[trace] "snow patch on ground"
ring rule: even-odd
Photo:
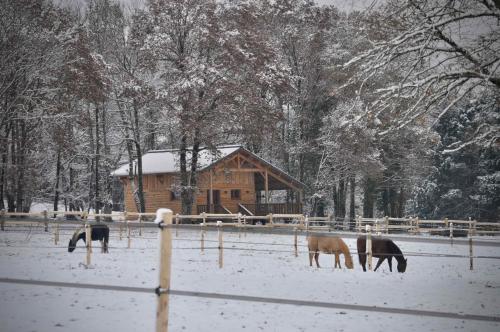
[[[470,272],[468,258],[455,258],[408,256],[408,268],[406,274],[390,273],[385,262],[377,272],[363,272],[355,257],[355,270],[333,269],[333,256],[320,254],[321,269],[309,267],[305,237],[299,238],[299,257],[294,257],[292,236],[233,233],[224,232],[224,268],[218,268],[217,232],[206,232],[204,253],[200,251],[200,232],[181,230],[173,237],[172,290],[181,290],[351,304],[497,316],[500,311],[500,259],[475,259],[474,270]],[[499,331],[500,323],[332,309],[175,296],[170,297],[169,327],[173,331],[330,331],[376,331],[393,330],[416,331]],[[90,269],[83,266],[85,251],[81,242],[73,254],[67,252],[66,242],[73,232],[68,229],[61,234],[61,243],[55,247],[52,234],[38,230],[19,232],[0,232],[0,277],[155,288],[158,284],[158,239],[156,230],[146,231],[142,239],[135,232],[131,249],[127,249],[127,238],[119,239],[117,230],[112,232],[109,254],[101,254],[96,241]],[[0,319],[3,331],[110,331],[151,331],[155,328],[156,295],[124,292],[21,285],[0,283]],[[404,253],[468,254],[468,246],[459,246],[397,242]],[[490,247],[474,247],[474,255],[500,256],[499,248]],[[355,239],[345,239],[351,251],[355,253]]]

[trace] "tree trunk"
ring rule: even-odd
[[[356,216],[355,211],[355,177],[356,176],[352,175],[350,177],[350,215],[349,213],[351,223],[354,222]]]
[[[375,197],[376,181],[369,177],[366,177],[364,183],[364,188],[363,211],[363,217],[368,218],[373,218],[374,212],[374,201]]]
[[[100,189],[100,178],[99,173],[100,165],[100,144],[99,121],[99,109],[96,105],[95,110],[95,165],[94,163],[95,169],[95,186],[94,190],[95,190],[94,200],[95,212],[99,213],[101,208]]]
[[[61,168],[61,160],[60,162],[61,156],[61,151],[59,148],[57,152],[56,171],[56,175],[54,191],[54,198],[53,211],[58,211],[59,199],[60,192],[59,187],[60,176]]]
[[[181,190],[181,194],[182,214],[187,215],[191,214],[191,200],[189,186],[189,175],[187,169],[187,137],[184,133],[181,138],[180,153],[180,170]]]

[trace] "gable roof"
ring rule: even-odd
[[[217,146],[217,153],[207,149],[199,151],[198,160],[198,171],[206,170],[211,168],[221,161],[229,159],[239,152],[249,157],[255,162],[267,167],[273,172],[290,182],[299,188],[303,188],[305,185],[284,171],[274,166],[260,157],[239,145]],[[173,149],[171,150],[153,150],[148,152],[142,156],[142,166],[144,175],[153,174],[179,173],[179,149]],[[128,172],[129,164],[125,163],[111,173],[111,175],[119,177],[128,176]],[[138,162],[134,159],[134,166]],[[188,150],[188,159],[190,154]]]

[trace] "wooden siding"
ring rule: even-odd
[[[210,202],[208,200],[210,188],[220,191],[220,200],[219,205],[223,206],[233,213],[238,213],[239,210],[238,203],[245,205],[252,205],[256,204],[256,197],[255,178],[256,174],[262,174],[269,171],[261,167],[259,168],[254,167],[249,161],[245,161],[243,156],[236,155],[229,160],[221,161],[212,168],[199,173],[198,178],[198,190],[195,197],[192,213],[196,214],[198,205],[208,205]],[[179,185],[180,184],[179,175],[175,174],[160,174],[156,175],[144,175],[143,178],[146,206],[146,212],[154,212],[159,208],[169,208],[175,213],[181,213],[181,203]],[[124,177],[120,179],[124,185],[125,207],[126,211],[136,212],[133,195],[127,178]],[[231,198],[231,190],[240,190],[240,195],[239,199]],[[171,192],[176,193],[176,200],[171,200]]]

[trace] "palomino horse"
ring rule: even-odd
[[[392,272],[392,257],[394,256],[398,263],[397,267],[398,271],[402,273],[406,271],[407,262],[398,246],[390,239],[378,238],[374,237],[372,240],[372,256],[379,258],[379,259],[374,270],[375,272],[380,265],[387,258],[388,263],[390,271]],[[366,271],[366,236],[360,236],[357,240],[357,246],[359,261],[363,268],[363,271]]]
[[[109,229],[107,225],[101,224],[103,225],[91,225],[91,240],[94,241],[99,240],[101,243],[101,252],[108,253]],[[81,227],[75,231],[72,237],[69,242],[68,248],[68,252],[72,252],[75,250],[77,242],[80,240],[86,241],[85,231],[79,232],[84,228]]]
[[[314,255],[317,267],[320,267],[318,259],[319,259],[319,251],[328,254],[335,254],[335,267],[341,268],[339,255],[342,253],[345,259],[345,264],[348,269],[353,269],[353,262],[348,247],[342,239],[338,237],[308,235],[308,242],[310,266],[312,266],[312,260]]]

